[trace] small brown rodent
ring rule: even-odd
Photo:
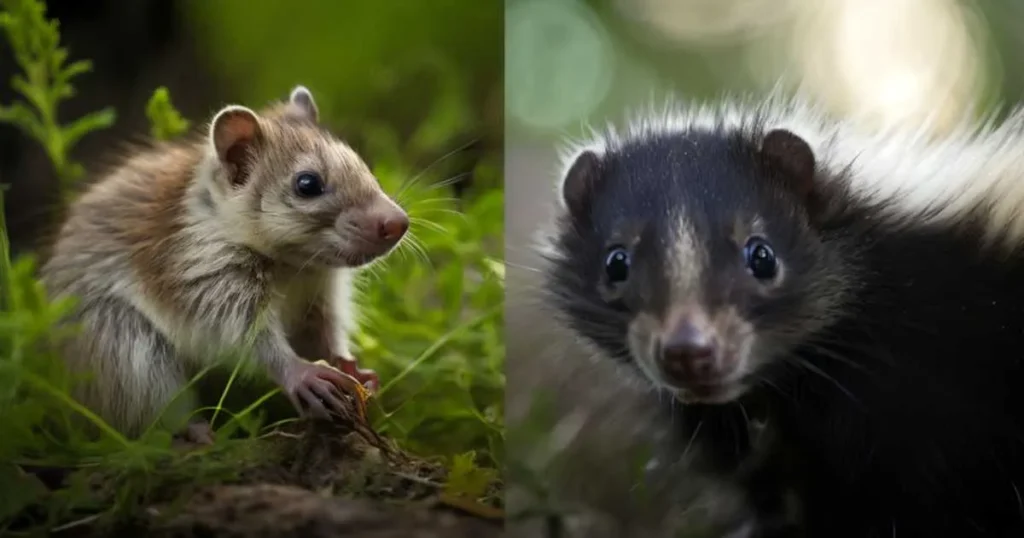
[[[251,359],[266,371],[301,411],[322,416],[342,404],[338,388],[353,390],[355,383],[376,384],[374,372],[357,369],[348,344],[355,317],[352,281],[355,269],[388,254],[408,231],[409,217],[383,190],[363,160],[352,149],[318,124],[318,109],[309,90],[298,85],[286,101],[259,112],[234,104],[215,113],[207,131],[178,143],[163,143],[135,152],[109,174],[94,184],[73,204],[41,275],[50,297],[75,296],[78,302],[70,321],[81,327],[63,349],[70,371],[90,374],[74,393],[81,402],[126,435],[137,435],[157,418],[195,371],[249,341]],[[192,442],[208,442],[211,433],[206,423],[194,420],[184,431]],[[330,357],[350,377],[308,361]],[[196,399],[185,394],[178,400],[193,405]]]

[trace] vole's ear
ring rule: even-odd
[[[318,121],[318,109],[312,94],[309,89],[301,85],[297,85],[291,92],[289,98],[289,103],[295,111],[315,123]]]
[[[779,174],[792,191],[802,199],[806,200],[814,193],[816,165],[815,155],[809,144],[803,139],[789,130],[783,129],[775,129],[765,134],[762,140],[760,150],[761,154]]]
[[[262,135],[258,117],[251,109],[237,105],[231,105],[220,110],[214,117],[211,124],[209,137],[219,159],[227,171],[233,185],[245,184],[249,176],[254,151],[262,139]]]
[[[594,151],[586,150],[577,155],[566,171],[562,180],[560,191],[562,203],[565,208],[574,219],[581,220],[585,219],[589,216],[591,201],[602,177],[603,168],[601,159]]]

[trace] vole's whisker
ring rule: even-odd
[[[423,177],[428,172],[437,165],[450,157],[468,149],[477,143],[480,139],[474,139],[452,150],[438,158],[414,176],[402,184],[394,197],[399,200],[403,193]]]

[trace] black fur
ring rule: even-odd
[[[953,226],[896,228],[879,219],[879,208],[869,206],[846,190],[841,169],[827,182],[818,177],[813,201],[801,199],[757,150],[765,131],[755,128],[743,133],[703,132],[654,135],[612,147],[601,157],[603,178],[588,210],[593,225],[581,230],[567,214],[558,224],[546,287],[570,325],[612,357],[631,363],[626,341],[627,324],[637,312],[665,315],[672,268],[667,266],[679,219],[684,215],[702,240],[711,270],[696,292],[705,306],[735,305],[760,333],[777,335],[778,354],[756,374],[760,382],[740,400],[746,408],[761,410],[777,440],[761,472],[771,480],[751,479],[752,498],[763,498],[762,487],[795,486],[804,509],[806,536],[817,538],[1024,536],[1024,252],[1007,253],[982,248],[980,221],[968,219]],[[729,233],[734,220],[754,213],[762,215],[776,251],[788,271],[782,288],[768,298],[753,292]],[[696,414],[707,423],[697,440],[715,449],[719,471],[729,474],[751,449],[744,429],[735,427],[738,404],[685,408],[681,437],[689,439]],[[612,302],[602,287],[603,261],[608,245],[635,241],[629,286]],[[827,320],[827,325],[803,332],[815,320]],[[833,306],[821,309],[822,297]]]

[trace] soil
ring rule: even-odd
[[[195,447],[185,448],[189,457],[237,457],[238,465],[233,477],[200,487],[186,475],[176,482],[166,483],[140,508],[113,518],[89,514],[56,527],[53,536],[146,536],[172,538],[197,537],[300,537],[431,538],[486,537],[503,536],[500,484],[492,484],[490,493],[484,500],[451,497],[442,490],[447,471],[440,464],[408,455],[391,440],[378,435],[353,413],[331,421],[296,422],[265,437],[245,441],[247,452],[259,457],[239,456],[239,450],[218,454]],[[103,479],[96,476],[97,490],[103,489]],[[43,479],[39,469],[32,472]]]

